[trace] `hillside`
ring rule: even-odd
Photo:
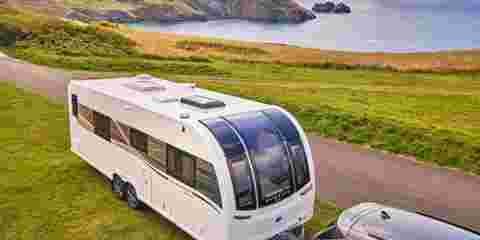
[[[179,21],[188,21],[192,20],[201,21],[212,19],[221,19],[234,18],[263,21],[302,22],[315,18],[314,14],[301,6],[294,0],[105,0],[101,1],[93,0],[1,0],[19,8],[27,8],[36,11],[70,19],[85,21],[102,21],[123,22],[146,21],[174,22]]]

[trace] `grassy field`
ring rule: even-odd
[[[466,71],[451,73],[440,73],[433,68],[424,69],[427,73],[420,73],[413,67],[403,71],[383,66],[354,65],[337,62],[321,63],[321,57],[310,63],[276,63],[274,59],[282,54],[290,59],[295,59],[296,54],[305,54],[310,51],[323,57],[323,51],[264,44],[257,44],[198,38],[190,38],[167,34],[156,34],[125,31],[121,29],[120,33],[110,32],[106,26],[86,27],[50,20],[35,21],[34,25],[18,16],[0,17],[0,30],[3,18],[8,30],[21,28],[21,32],[33,32],[25,39],[14,39],[14,43],[3,47],[7,53],[34,63],[70,69],[129,72],[133,74],[145,72],[173,80],[193,82],[210,89],[255,99],[284,106],[296,115],[308,131],[315,133],[396,153],[411,155],[422,161],[459,169],[480,175],[480,71]],[[480,63],[478,51],[452,52],[452,57],[444,57],[451,53],[413,54],[408,56],[419,56],[418,61],[436,58],[440,61],[453,61],[452,66],[463,67],[462,62]],[[386,54],[385,61],[407,55]],[[343,53],[352,58],[369,54]],[[44,26],[56,25],[55,32]],[[283,53],[275,52],[272,48],[284,49]],[[417,61],[412,57],[411,67]],[[140,36],[152,36],[144,39]],[[262,63],[255,62],[263,58]]]
[[[295,65],[322,65],[326,63],[333,65],[341,65],[358,66],[378,68],[392,68],[399,71],[416,72],[439,72],[480,71],[480,50],[466,50],[450,51],[431,53],[404,53],[400,54],[388,53],[360,53],[301,48],[279,44],[246,42],[182,35],[171,33],[166,33],[144,32],[121,27],[120,30],[126,33],[132,39],[139,43],[140,47],[148,53],[152,54],[174,56],[207,56],[228,61],[247,62],[292,64]],[[225,48],[232,47],[236,48],[253,49],[257,52],[262,52],[262,54],[245,54],[229,51],[219,51],[219,48],[200,47],[190,48],[186,48],[180,47],[186,42],[194,42],[198,46],[218,45],[223,44]]]
[[[113,9],[114,10],[129,10],[134,9],[134,4],[132,4],[127,1],[119,2],[120,1],[108,0],[100,0],[102,1],[94,0],[62,0],[59,2],[61,2],[66,5],[64,6],[70,7],[74,7],[86,8],[107,10]]]
[[[162,217],[148,209],[137,211],[129,209],[125,203],[114,196],[110,191],[110,186],[106,178],[69,151],[68,121],[65,106],[50,102],[44,97],[30,94],[4,83],[0,83],[0,121],[2,121],[0,143],[0,239],[33,239],[37,240],[46,239],[50,240],[59,239],[134,239],[138,240],[147,239],[190,239],[187,235]],[[315,216],[306,228],[309,234],[322,228],[339,214],[339,210],[330,204],[317,203]]]

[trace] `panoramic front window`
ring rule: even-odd
[[[310,180],[308,165],[305,151],[299,134],[293,123],[287,118],[285,114],[277,110],[272,109],[264,111],[264,112],[274,123],[277,128],[280,129],[280,132],[287,142],[290,153],[291,158],[294,166],[295,172],[297,189],[299,189],[306,185]]]
[[[251,172],[251,168],[249,164],[247,156],[239,138],[234,132],[232,128],[230,128],[225,120],[221,119],[214,119],[212,120],[204,121],[204,123],[212,132],[221,146],[228,162],[229,169],[233,184],[236,200],[237,210],[248,210],[255,209],[256,205],[255,195]]]
[[[260,206],[264,206],[272,204],[281,200],[290,195],[293,191],[292,175],[290,169],[288,153],[278,131],[270,119],[264,114],[260,112],[251,113],[238,115],[226,118],[237,130],[245,142],[253,165],[259,190]]]

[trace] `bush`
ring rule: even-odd
[[[209,42],[189,40],[185,40],[183,41],[179,41],[175,44],[177,48],[186,50],[191,51],[195,51],[202,48],[210,49],[214,49],[222,51],[233,54],[248,55],[259,55],[268,54],[268,52],[262,49],[253,47],[238,46],[234,45],[216,42]]]
[[[18,49],[15,53],[15,58],[24,59],[36,64],[45,65],[62,68],[87,70],[92,71],[105,71],[134,72],[155,71],[156,73],[160,73],[186,75],[211,75],[215,76],[224,75],[228,75],[229,73],[218,69],[212,66],[204,64],[190,63],[158,62],[135,57],[115,57],[87,56],[56,55],[46,51],[30,49]]]
[[[16,29],[13,27],[4,23],[0,23],[0,46],[3,47],[9,47],[14,46],[16,41],[18,29]]]
[[[164,60],[172,61],[179,61],[196,62],[209,63],[212,61],[208,58],[195,56],[182,57],[178,57],[168,56],[167,57],[158,55],[148,54],[142,54],[138,56],[145,59],[156,60],[166,61]]]

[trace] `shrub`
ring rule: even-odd
[[[190,51],[194,51],[202,48],[211,49],[222,51],[233,54],[246,55],[259,55],[268,54],[268,52],[262,49],[253,47],[238,46],[234,45],[216,42],[209,42],[189,40],[183,40],[176,43],[177,48],[186,50]]]
[[[229,73],[218,69],[210,65],[194,63],[185,63],[165,62],[153,61],[135,57],[114,57],[92,56],[84,56],[56,55],[46,51],[31,49],[19,49],[15,52],[16,58],[24,59],[36,64],[45,65],[62,68],[87,70],[92,71],[102,71],[137,72],[154,71],[161,74],[197,75],[210,75],[214,76],[223,75],[228,75]]]
[[[13,27],[4,23],[0,23],[0,46],[5,47],[10,47],[14,45],[15,45],[16,40],[18,33],[17,34],[18,30]]]

